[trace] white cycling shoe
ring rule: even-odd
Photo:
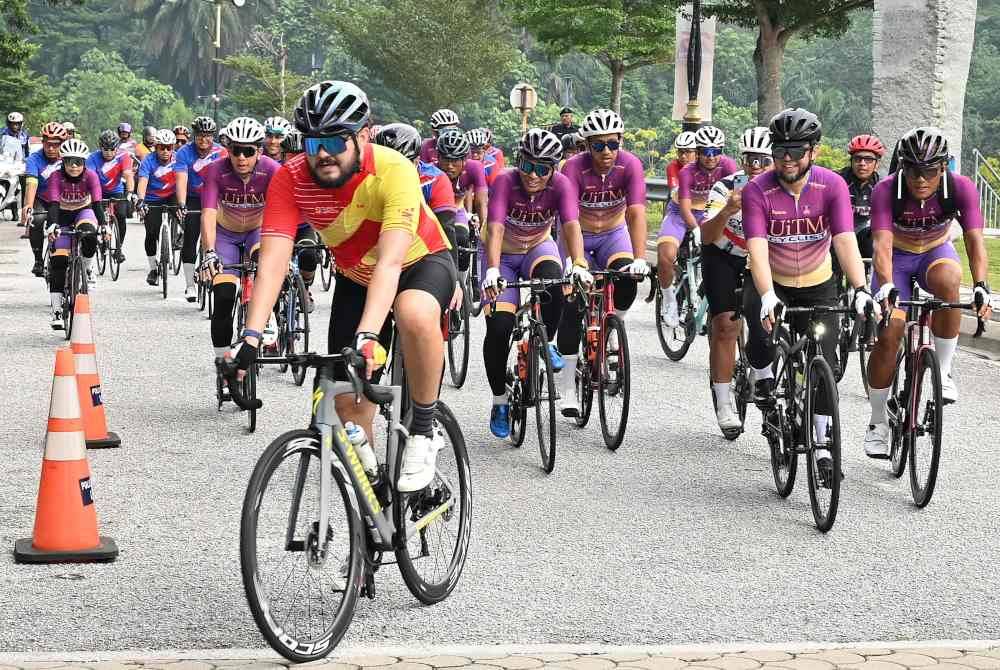
[[[184,296],[187,302],[191,303],[196,302],[197,298],[197,287],[186,287],[184,291]]]
[[[672,286],[667,289],[662,291],[661,314],[661,318],[666,326],[672,328],[679,325],[679,320],[678,307],[675,294]]]
[[[866,455],[871,458],[880,459],[889,459],[890,453],[891,429],[887,423],[870,424],[864,439],[864,446]]]
[[[942,398],[943,404],[948,404],[955,403],[958,398],[958,393],[956,385],[951,374],[942,375],[941,384]]]
[[[398,482],[398,491],[406,493],[420,491],[429,485],[433,480],[435,473],[437,452],[444,447],[444,436],[436,425],[431,437],[420,435],[410,435],[404,449],[401,472]]]
[[[716,411],[718,424],[724,436],[728,439],[735,439],[742,431],[742,425],[738,416],[730,405],[727,403],[720,406]]]

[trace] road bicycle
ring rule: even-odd
[[[740,421],[740,428],[722,432],[723,436],[728,440],[732,441],[738,438],[744,431],[747,408],[752,401],[754,392],[751,371],[751,367],[747,353],[747,328],[743,322],[742,305],[742,281],[746,278],[741,274],[739,285],[735,288],[736,308],[730,320],[740,322],[739,333],[737,339],[733,374],[730,383],[730,396],[734,402],[736,413]],[[708,380],[709,392],[713,402],[713,409],[718,413],[718,406],[714,390],[711,367],[708,369]],[[709,334],[711,331],[711,319],[708,323]]]
[[[674,292],[677,306],[679,321],[678,326],[668,327],[662,317],[663,290],[654,279],[652,289],[655,293],[655,318],[658,337],[664,353],[671,361],[678,362],[683,359],[698,333],[705,334],[708,317],[708,302],[705,297],[701,274],[701,255],[693,233],[689,231],[682,242],[675,263],[674,280],[672,286],[668,289]]]
[[[69,257],[62,289],[62,306],[61,310],[65,340],[71,339],[75,305],[77,295],[89,293],[88,283],[85,260],[80,251],[80,245],[83,239],[96,237],[97,233],[93,231],[81,231],[74,228],[66,228],[60,227],[56,235],[70,237],[71,241]],[[44,273],[47,283],[51,284],[51,272],[49,264],[53,253],[55,239],[48,241],[46,252],[46,263]]]
[[[309,297],[299,267],[299,256],[303,251],[317,249],[316,243],[311,240],[303,240],[295,243],[289,263],[289,270],[285,278],[274,309],[277,328],[277,346],[279,354],[301,354],[309,351],[309,337],[310,333],[308,303]],[[283,373],[291,367],[293,382],[300,387],[304,382],[307,371],[305,367],[282,365],[278,370]]]
[[[257,400],[257,382],[263,357],[259,357],[256,365],[251,365],[241,381],[234,377],[228,380],[228,399],[226,392],[225,378],[221,375],[216,376],[216,389],[219,412],[227,399],[236,400],[237,395],[247,401],[243,403],[235,402],[239,408],[247,412],[248,432],[253,433],[256,428],[256,417],[259,404]],[[236,270],[241,274],[238,281],[234,313],[231,318],[235,318],[234,331],[238,339],[242,334],[245,326],[257,265],[256,259],[250,256],[245,245],[239,244],[241,263],[222,265],[222,270]],[[262,353],[265,345],[261,341],[260,348]]]
[[[145,212],[139,216],[143,219],[148,215],[148,209],[159,208],[162,212],[158,234],[157,269],[163,299],[167,299],[168,291],[168,271],[173,269],[173,258],[174,254],[173,243],[174,237],[172,232],[175,228],[178,218],[176,205],[154,203],[148,204]]]
[[[458,310],[453,310],[449,318],[447,340],[448,367],[452,383],[456,388],[462,388],[467,377],[470,351],[471,318],[479,316],[483,308],[479,283],[479,233],[478,218],[474,214],[469,221],[469,240],[466,246],[457,247],[458,255],[468,262],[468,269],[460,279],[461,288],[463,293],[463,300]]]
[[[363,379],[364,359],[348,348],[339,354],[322,356],[312,353],[265,359],[261,363],[318,368],[308,428],[286,432],[274,440],[260,456],[246,489],[240,527],[240,564],[247,601],[259,630],[273,649],[292,662],[310,662],[325,657],[338,645],[351,623],[359,596],[376,597],[375,576],[390,552],[410,593],[425,605],[445,600],[457,585],[465,563],[471,531],[471,475],[465,441],[455,416],[443,402],[438,402],[433,428],[447,443],[438,453],[435,475],[430,485],[417,493],[401,493],[396,484],[402,461],[400,441],[408,436],[405,420],[401,421],[402,387],[373,385]],[[337,413],[334,398],[345,393],[363,396],[376,405],[387,424],[387,446],[374,474],[366,473]],[[331,367],[339,362],[345,366],[350,381],[334,381]],[[220,374],[231,376],[235,373],[226,361],[220,361]],[[233,400],[239,404],[249,401],[236,391]]]

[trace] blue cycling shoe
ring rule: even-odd
[[[553,371],[558,372],[564,368],[564,361],[554,344],[550,343],[548,346],[548,351]]]
[[[509,437],[511,431],[510,426],[510,408],[508,404],[502,405],[494,405],[491,411],[490,420],[490,430],[493,435],[502,439]]]

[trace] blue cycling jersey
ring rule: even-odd
[[[183,172],[188,174],[187,193],[200,195],[203,184],[204,175],[209,165],[218,159],[228,155],[226,149],[218,144],[214,144],[208,154],[204,157],[200,157],[194,144],[188,143],[175,152],[174,161],[174,172]]]
[[[139,178],[145,177],[149,179],[144,200],[150,203],[160,203],[168,200],[172,200],[176,190],[175,161],[173,156],[167,164],[161,164],[155,151],[144,158],[139,168]]]
[[[48,181],[52,174],[61,167],[61,160],[50,161],[45,157],[43,149],[40,149],[29,155],[26,162],[25,173],[29,178],[34,177],[38,182],[38,187],[36,193],[38,198],[45,201],[43,195],[47,189]]]

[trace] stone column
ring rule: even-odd
[[[916,126],[935,125],[947,132],[951,151],[958,161],[961,157],[964,101],[973,44],[977,6],[976,0],[874,0],[874,35],[873,130],[891,148],[903,133]]]

